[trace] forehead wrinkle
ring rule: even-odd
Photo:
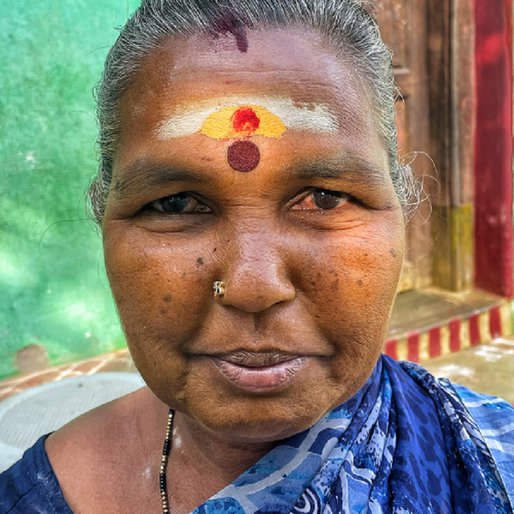
[[[173,182],[185,182],[194,183],[205,182],[209,180],[203,173],[164,163],[144,160],[137,160],[122,170],[119,174],[120,175],[113,183],[112,189],[113,195],[117,198],[126,197],[150,188]]]
[[[355,93],[359,93],[361,84],[353,84],[355,77],[338,71],[328,78],[322,77],[304,69],[257,69],[247,70],[240,67],[235,70],[229,71],[218,70],[208,72],[209,86],[207,91],[226,91],[226,87],[234,87],[233,92],[227,96],[285,97],[290,99],[295,103],[303,104],[312,103],[325,103],[336,95],[347,96],[349,88],[354,89]],[[167,79],[171,90],[176,91],[183,87],[191,99],[199,103],[210,100],[205,98],[205,80],[199,83],[198,78],[199,74],[205,75],[206,71],[201,68],[194,72],[190,71],[177,73]],[[254,86],[258,81],[260,93],[249,92],[246,86]],[[328,80],[336,77],[337,81]],[[226,96],[222,93],[218,97]],[[215,98],[215,93],[210,96]]]

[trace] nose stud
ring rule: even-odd
[[[218,300],[221,299],[225,295],[225,291],[226,287],[224,282],[222,281],[214,281],[213,286],[212,285],[214,299]]]

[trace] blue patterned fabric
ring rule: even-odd
[[[73,514],[66,502],[45,450],[44,445],[47,435],[38,439],[34,446],[27,450],[21,459],[7,470],[0,474],[0,514]]]
[[[471,514],[512,513],[514,482],[514,409],[508,404],[496,398],[479,395],[461,387],[455,388],[446,380],[438,380],[421,367],[412,363],[398,363],[383,355],[367,384],[353,398],[329,413],[310,429],[283,442],[224,490],[195,510],[194,514],[228,513],[233,514],[301,514],[323,513],[328,514],[390,513],[397,514],[442,513]]]
[[[500,399],[475,393],[460,386],[453,386],[446,380],[436,379],[420,366],[382,357],[369,380],[354,397],[329,413],[310,429],[285,440],[231,484],[195,510],[193,514],[288,514],[313,513],[336,514],[382,513],[403,514],[470,514],[513,513],[514,498],[514,408]],[[22,460],[0,475],[0,513],[22,514],[41,513],[71,513],[46,455],[43,436],[24,456]]]

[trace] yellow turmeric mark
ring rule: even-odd
[[[259,135],[271,138],[280,138],[286,130],[286,127],[280,118],[265,108],[257,105],[248,105],[246,106],[231,106],[222,108],[211,114],[207,117],[201,128],[200,133],[218,140],[248,137],[252,135]]]

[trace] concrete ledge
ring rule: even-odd
[[[475,291],[464,293],[450,293],[431,289],[400,293],[394,309],[389,336],[384,348],[384,353],[396,359],[418,362],[450,354],[471,347],[486,343],[496,338],[512,334],[510,305],[508,301],[488,294]]]

